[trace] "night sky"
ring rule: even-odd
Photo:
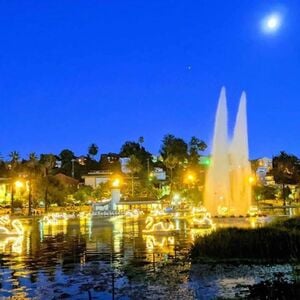
[[[10,0],[0,2],[0,100],[1,106],[0,129],[0,153],[5,157],[11,150],[18,150],[24,158],[32,151],[39,153],[57,153],[66,147],[78,154],[86,154],[88,145],[94,142],[99,146],[101,153],[118,151],[125,140],[137,140],[140,135],[145,139],[144,147],[157,154],[164,134],[170,133],[188,140],[193,134],[210,144],[216,107],[220,90],[223,84],[227,89],[230,123],[232,128],[241,92],[246,91],[248,100],[249,140],[251,158],[275,155],[281,150],[300,155],[299,139],[300,131],[300,55],[300,1],[222,0],[179,0],[175,1],[159,0],[144,1],[114,0],[65,1],[61,0]],[[270,34],[263,32],[261,25],[262,19],[271,12],[279,12],[282,17],[282,24],[278,31]]]

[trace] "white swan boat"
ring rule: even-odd
[[[175,227],[173,223],[167,220],[162,220],[158,222],[154,222],[154,218],[152,216],[148,216],[145,222],[146,224],[146,226],[144,230],[143,231],[144,234],[153,234],[151,235],[160,234],[174,234],[179,231],[175,228]]]
[[[16,219],[11,222],[3,223],[1,221],[0,230],[0,237],[9,237],[20,236],[24,234],[24,229],[20,221],[21,220]]]
[[[194,217],[192,220],[192,227],[196,228],[207,229],[213,228],[215,225],[212,220],[211,217],[210,213],[206,212],[202,217]]]

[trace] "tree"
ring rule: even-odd
[[[89,156],[93,157],[92,158],[93,160],[94,158],[98,153],[99,148],[98,147],[95,143],[93,143],[89,146],[88,151]]]
[[[294,155],[287,154],[286,152],[282,151],[281,151],[279,155],[274,157],[273,158],[273,167],[272,171],[271,171],[274,177],[275,182],[282,185],[282,193],[284,205],[286,205],[286,201],[288,194],[286,187],[286,185],[291,184],[296,184],[299,182],[300,176],[300,170],[299,159]]]
[[[109,153],[105,154],[102,154],[100,160],[99,164],[99,168],[102,170],[108,170],[114,173],[119,173],[121,170],[121,164],[119,159],[119,155],[115,153]]]
[[[184,162],[188,157],[188,146],[184,140],[180,138],[176,138],[174,135],[168,134],[166,135],[165,135],[163,139],[161,148],[160,153],[165,160],[169,155],[173,155],[177,158],[179,162]]]
[[[119,156],[124,157],[129,157],[134,156],[139,160],[142,167],[139,172],[140,177],[145,178],[149,177],[148,176],[148,169],[152,168],[152,156],[150,152],[146,151],[144,147],[140,144],[136,142],[127,141],[122,145]]]
[[[271,186],[257,185],[255,186],[253,186],[253,193],[256,200],[257,198],[257,201],[264,200],[271,200],[276,199],[276,187]]]
[[[29,154],[29,159],[25,164],[26,177],[28,181],[28,215],[29,217],[32,213],[32,191],[33,181],[36,180],[36,176],[37,177],[40,170],[38,160],[36,154],[33,152]]]
[[[15,213],[14,212],[14,197],[15,189],[14,182],[17,170],[19,166],[19,162],[20,156],[18,152],[16,151],[12,151],[9,155],[10,159],[11,158],[8,168],[9,166],[9,173],[11,181],[11,214]]]
[[[203,141],[193,136],[190,141],[188,147],[189,145],[189,160],[191,164],[195,164],[198,165],[200,154],[198,153],[204,151],[207,147],[206,143]]]
[[[166,167],[166,168],[170,170],[170,180],[171,186],[172,188],[173,180],[173,171],[178,164],[179,162],[178,158],[174,155],[170,154],[171,155],[168,155],[164,161],[164,163]]]
[[[110,198],[111,196],[111,186],[109,182],[105,182],[107,183],[101,183],[97,185],[95,189],[94,189],[92,193],[92,197],[97,200],[106,199]]]
[[[142,146],[144,142],[144,138],[145,137],[141,136],[138,138],[138,142],[141,148],[142,148]]]
[[[20,159],[20,155],[17,151],[13,151],[11,152],[10,152],[9,156],[11,159],[11,163],[18,163]]]
[[[74,152],[68,149],[65,149],[60,152],[59,156],[61,160],[61,171],[66,175],[71,176],[73,175],[74,159],[75,157]]]
[[[54,168],[56,163],[56,159],[55,155],[51,154],[42,154],[40,157],[40,161],[39,161],[42,172],[42,177],[41,182],[44,189],[43,190],[43,194],[42,196],[44,200],[45,206],[45,210],[47,213],[49,206],[49,193],[50,185],[52,181],[50,180],[50,176],[52,176],[52,172]]]
[[[84,204],[90,199],[93,191],[93,188],[90,186],[80,186],[79,188],[73,195],[74,198],[77,203]]]
[[[131,192],[133,198],[134,196],[134,175],[140,172],[142,168],[141,162],[140,161],[135,155],[131,155],[129,160],[127,164],[127,168],[129,169],[131,176],[132,189]]]

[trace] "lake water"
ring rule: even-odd
[[[122,217],[95,217],[82,219],[76,218],[50,225],[42,222],[38,219],[21,219],[25,229],[24,237],[5,239],[0,237],[0,299],[62,299],[168,299],[172,297],[179,299],[207,299],[215,297],[232,297],[236,293],[243,293],[246,285],[252,284],[273,276],[278,272],[284,272],[289,280],[293,275],[293,269],[290,265],[256,267],[238,266],[216,266],[202,265],[197,267],[191,266],[187,258],[188,252],[193,239],[198,235],[208,233],[202,229],[190,229],[187,221],[178,219],[173,221],[175,226],[179,230],[177,235],[172,236],[143,234],[146,219],[130,219]],[[232,226],[247,227],[253,226],[253,220],[237,218],[233,219],[220,219],[216,220],[218,227]]]

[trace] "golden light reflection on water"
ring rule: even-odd
[[[158,250],[164,253],[172,252],[174,250],[173,247],[175,243],[175,237],[173,236],[161,236],[147,235],[143,235],[143,239],[144,239],[146,243],[146,247],[148,251]]]
[[[6,253],[17,254],[21,254],[22,252],[23,236],[20,236],[16,237],[11,237],[1,238],[0,241],[0,253]]]
[[[67,230],[68,221],[66,220],[59,220],[55,223],[48,223],[40,222],[40,234],[43,240],[44,235],[45,236],[54,236],[60,233],[66,234]]]
[[[11,274],[4,280],[8,286],[11,282],[15,282],[16,288],[12,287],[13,295],[17,295],[21,299],[31,298],[25,291],[29,287],[18,278],[32,278],[36,285],[43,285],[43,282],[52,282],[56,280],[57,272],[61,272],[67,277],[75,271],[77,265],[83,272],[88,264],[101,261],[116,266],[133,261],[141,261],[155,264],[159,261],[165,261],[181,255],[186,255],[189,248],[197,236],[203,236],[211,233],[212,229],[203,229],[191,228],[191,220],[187,219],[174,220],[170,219],[178,230],[175,234],[168,232],[159,234],[153,233],[145,234],[145,217],[131,219],[120,217],[107,218],[95,217],[90,218],[86,217],[59,221],[54,224],[45,224],[36,220],[24,219],[24,237],[16,238],[0,238],[0,252],[6,254],[2,269]],[[218,228],[231,226],[248,227],[255,226],[255,218],[244,219],[222,219],[214,220]],[[0,299],[2,295],[0,290]]]

